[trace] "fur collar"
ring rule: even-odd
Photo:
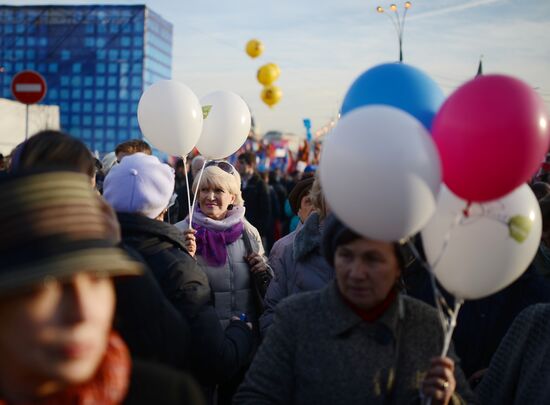
[[[319,214],[313,211],[309,216],[296,235],[293,244],[293,260],[298,261],[302,260],[307,256],[315,251],[319,252],[321,244],[321,226],[319,222]]]

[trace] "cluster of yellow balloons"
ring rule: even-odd
[[[279,102],[282,97],[282,92],[278,86],[272,84],[279,78],[281,71],[277,64],[273,63],[269,63],[259,67],[257,74],[257,80],[264,86],[261,94],[261,98],[265,104],[271,107]],[[259,56],[263,53],[264,47],[262,43],[259,40],[253,39],[246,44],[246,52],[251,58],[255,58]]]

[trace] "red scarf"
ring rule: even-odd
[[[78,386],[70,387],[62,391],[42,399],[38,399],[27,404],[32,405],[86,405],[91,404],[114,405],[120,404],[124,400],[128,389],[131,366],[131,360],[127,346],[116,332],[111,332],[108,341],[107,351],[94,377],[89,381]],[[0,399],[0,405],[8,405],[8,403]]]
[[[395,300],[397,296],[397,292],[395,288],[392,288],[384,300],[379,304],[373,308],[369,310],[365,310],[357,306],[350,301],[345,297],[341,295],[345,303],[359,316],[364,320],[371,323],[379,319],[382,315],[391,305]]]

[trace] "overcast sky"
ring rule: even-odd
[[[356,77],[369,68],[384,62],[397,61],[398,45],[394,27],[387,17],[376,12],[377,5],[388,8],[392,1],[355,0],[321,1],[315,0],[154,0],[145,4],[174,25],[173,78],[188,84],[200,98],[215,90],[231,90],[241,95],[250,106],[261,132],[274,129],[304,134],[302,118],[311,118],[313,130],[317,130],[335,117],[347,89]],[[475,75],[480,55],[483,55],[484,72],[509,74],[525,81],[537,90],[550,107],[550,0],[413,0],[407,17],[404,38],[404,61],[425,71],[434,78],[447,94]],[[267,62],[277,63],[283,72],[276,84],[283,90],[283,100],[270,110],[260,99],[261,86],[256,80],[257,68]],[[265,45],[264,55],[255,59],[249,58],[244,51],[245,43],[252,38],[260,39]],[[3,1],[7,5],[54,4],[83,4],[83,0],[35,1]],[[118,0],[100,2],[104,4],[144,4],[136,1]],[[401,8],[405,1],[395,3]]]

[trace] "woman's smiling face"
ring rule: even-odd
[[[199,189],[199,206],[202,212],[208,217],[216,220],[220,220],[226,217],[229,205],[234,203],[236,197],[226,190],[219,186],[207,183],[206,183]]]

